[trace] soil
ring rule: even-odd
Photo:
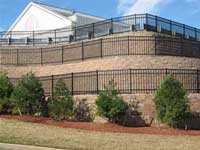
[[[124,133],[143,134],[150,134],[169,135],[187,135],[200,136],[200,130],[182,130],[170,128],[146,127],[126,127],[114,124],[108,123],[103,123],[85,122],[81,122],[61,121],[56,121],[49,118],[40,117],[26,116],[5,115],[0,115],[0,118],[9,119],[13,119],[25,122],[37,123],[42,124],[55,126],[59,127],[68,128],[81,129],[91,131],[107,132],[120,133]]]

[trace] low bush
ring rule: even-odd
[[[76,99],[76,104],[74,110],[74,117],[76,121],[87,122],[93,121],[94,119],[94,115],[92,111],[93,111],[89,106],[88,102],[87,104],[87,99]]]
[[[156,108],[157,116],[160,121],[169,125],[173,127],[177,127],[181,124],[184,124],[186,119],[190,116],[190,107],[189,102],[186,91],[187,90],[183,89],[182,85],[179,81],[175,79],[170,75],[165,78],[160,87],[157,91],[156,93],[155,100],[154,98]]]
[[[30,115],[34,115],[41,112],[41,102],[43,99],[44,95],[44,91],[42,87],[42,85],[33,73],[27,73],[27,74],[22,76],[22,78],[17,84],[12,94],[12,98],[15,105],[16,113],[17,111],[20,115],[23,114]]]
[[[0,73],[0,99],[6,97],[10,97],[11,94],[13,90],[13,87],[10,81],[9,80],[8,76],[4,73]]]
[[[13,105],[10,99],[11,94],[13,90],[13,87],[10,81],[9,80],[8,76],[4,73],[0,73],[0,114],[8,114],[12,113]]]
[[[126,114],[126,110],[128,109],[128,105],[124,102],[122,97],[119,96],[119,91],[115,86],[113,81],[110,81],[108,85],[106,86],[105,87],[105,91],[100,93],[98,97],[96,102],[97,106],[98,113],[103,116],[108,118],[110,122],[116,123],[121,120],[120,118]]]
[[[14,105],[11,100],[10,98],[5,97],[1,99],[0,102],[0,114],[12,114],[13,113]]]
[[[56,84],[55,91],[54,95],[49,104],[49,113],[50,117],[56,120],[68,119],[72,116],[73,112],[74,102],[73,103],[73,98],[65,83],[61,80],[59,80]]]

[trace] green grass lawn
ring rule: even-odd
[[[21,122],[13,120],[0,119],[0,142],[5,143],[15,143],[20,144],[41,146],[50,147],[79,150],[88,150],[92,149],[103,150],[200,150],[200,136],[180,136],[158,135],[131,134],[111,133],[94,132],[75,129],[62,128],[33,123],[29,123]]]

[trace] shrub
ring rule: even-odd
[[[49,104],[49,108],[50,114],[49,112],[50,117],[57,120],[68,119],[73,113],[73,107],[74,103],[73,102],[73,98],[70,93],[70,92],[66,86],[66,84],[61,80],[59,80],[56,84],[55,91],[54,95],[50,103]]]
[[[105,87],[105,91],[100,93],[98,97],[96,102],[97,106],[98,113],[103,116],[108,118],[109,120],[110,121],[116,123],[119,121],[119,117],[124,116],[128,108],[127,104],[123,101],[122,97],[118,96],[120,94],[118,89],[115,86],[113,81],[110,81],[108,85],[106,86]]]
[[[84,121],[82,122],[86,121],[89,122],[94,120],[94,115],[92,114],[92,110],[89,106],[87,102],[87,99],[78,99],[77,98],[75,107],[74,112],[74,117],[76,121]]]
[[[9,79],[5,73],[0,73],[0,114],[8,114],[12,113],[13,105],[10,99],[11,94],[13,90],[13,87],[10,81],[9,80]]]
[[[0,102],[0,114],[12,114],[14,108],[14,104],[12,102],[10,98],[6,97],[5,97],[1,99]]]
[[[5,98],[3,97],[8,97],[6,98],[10,97],[11,94],[13,90],[13,87],[10,81],[9,80],[8,76],[4,73],[0,73],[0,99]]]
[[[160,121],[174,127],[176,126],[176,127],[184,122],[186,118],[188,118],[190,113],[189,112],[190,107],[189,104],[189,100],[188,100],[186,91],[183,88],[181,83],[177,80],[176,80],[170,75],[171,76],[167,76],[156,93],[155,100],[154,98],[156,108],[157,116]]]
[[[34,115],[35,114],[40,112],[41,106],[41,101],[43,100],[44,92],[41,84],[38,79],[37,79],[33,73],[28,73],[25,75],[23,75],[21,80],[19,81],[14,89],[12,96],[14,102],[16,107],[17,112],[21,115],[22,114]]]

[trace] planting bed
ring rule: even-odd
[[[7,119],[13,119],[21,121],[26,122],[36,123],[50,125],[65,128],[70,128],[86,130],[91,131],[107,132],[120,133],[124,133],[143,134],[150,134],[169,135],[189,135],[200,136],[200,130],[190,130],[184,131],[186,130],[180,130],[176,129],[168,128],[161,127],[160,129],[155,127],[126,127],[114,124],[108,123],[101,123],[85,122],[81,122],[61,121],[55,121],[51,119],[42,117],[23,116],[5,115],[0,115],[0,118]]]

